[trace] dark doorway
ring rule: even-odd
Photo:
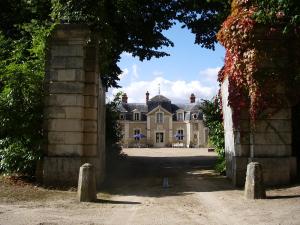
[[[298,181],[300,178],[300,103],[299,103],[293,107],[292,110],[292,155],[296,157],[297,159],[297,175]]]

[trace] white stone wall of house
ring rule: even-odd
[[[181,121],[173,121],[173,115],[169,112],[160,106],[158,106],[147,114],[147,118],[146,121],[130,120],[120,120],[121,125],[123,134],[123,138],[122,143],[123,147],[133,147],[138,146],[145,147],[143,146],[153,147],[169,147],[173,146],[177,147],[205,147],[207,143],[207,138],[205,138],[205,128],[202,120],[190,119],[192,120],[186,118]],[[134,130],[139,130],[139,132],[147,136],[139,141],[134,139]],[[157,113],[163,113],[163,122],[158,124],[157,120]],[[182,131],[183,137],[179,140],[175,136],[179,130]],[[162,140],[161,142],[158,142],[158,138]],[[184,112],[183,108],[180,112]],[[133,110],[134,113],[137,109]]]
[[[186,146],[187,146],[188,141],[187,140],[187,133],[188,133],[187,129],[187,125],[185,121],[174,121],[173,124],[173,143],[183,143],[185,147]],[[183,130],[183,140],[180,140],[176,139],[175,135],[178,133],[178,130]]]
[[[98,51],[96,38],[85,25],[73,25],[67,24],[65,25],[58,25],[54,30],[51,37],[48,42],[49,52],[47,58],[47,67],[45,83],[45,89],[46,93],[44,119],[45,117],[45,156],[43,160],[41,180],[47,185],[56,186],[56,185],[69,186],[77,186],[78,174],[80,166],[85,163],[92,163],[95,167],[98,187],[104,179],[105,171],[105,92],[102,86],[99,74],[98,61]]]
[[[147,145],[147,138],[141,138],[140,140],[136,140],[134,137],[134,130],[139,130],[140,133],[146,136],[147,130],[147,125],[146,121],[128,121],[128,133],[129,131],[128,138],[128,146],[131,147],[146,147]]]

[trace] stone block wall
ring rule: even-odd
[[[240,186],[244,185],[245,181],[247,167],[250,149],[250,139],[249,132],[250,134],[249,120],[247,115],[246,110],[240,115],[240,120],[237,128],[233,123],[233,109],[227,104],[229,95],[228,88],[229,84],[228,79],[225,79],[221,87],[222,96],[223,114],[224,124],[225,146],[226,170],[226,174],[232,181],[235,186]]]
[[[102,182],[105,172],[105,92],[102,86],[99,74],[98,61],[98,52],[96,36],[92,34],[86,26],[65,24],[57,26],[48,42],[48,53],[45,86],[46,94],[44,119],[45,117],[45,156],[43,162],[43,182],[48,185],[60,185],[64,186],[77,185],[79,168],[83,163],[90,163],[95,166],[96,176],[98,185]]]
[[[237,126],[233,126],[233,116],[234,110],[228,104],[228,79],[225,79],[221,87],[222,95],[224,121],[225,137],[226,173],[227,176],[232,180],[234,185],[239,186],[243,186],[245,182],[247,164],[251,162],[258,162],[262,165],[264,180],[266,185],[278,185],[289,184],[296,176],[296,158],[292,156],[292,137],[291,114],[291,108],[287,107],[280,109],[269,109],[264,112],[256,122],[255,129],[250,129],[250,123],[249,118],[247,115],[247,110],[241,113]]]

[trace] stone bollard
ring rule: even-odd
[[[266,198],[266,194],[263,181],[263,173],[261,164],[257,162],[252,162],[247,165],[247,170],[245,186],[245,190],[244,194],[245,198],[250,199],[262,199]]]
[[[96,192],[96,182],[94,169],[93,165],[89,164],[90,163],[86,163],[80,167],[78,183],[78,187],[77,196],[79,201],[82,202],[92,202],[96,200],[97,199]]]

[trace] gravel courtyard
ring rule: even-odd
[[[216,154],[205,149],[165,149],[124,149],[124,153],[128,155],[107,178],[105,183],[97,195],[98,201],[94,203],[78,203],[76,199],[76,190],[72,189],[67,191],[51,190],[18,180],[14,181],[0,177],[0,225],[25,225],[29,224],[38,225],[74,225],[81,224],[98,225],[102,224],[121,225],[157,225],[170,224],[174,225],[225,224],[232,225],[237,224],[241,225],[246,224],[267,224],[296,225],[300,224],[300,184],[287,187],[268,190],[267,194],[268,198],[264,200],[244,200],[243,195],[243,190],[234,188],[225,177],[217,175],[212,169],[216,158]],[[168,178],[169,188],[162,188],[163,178]]]

